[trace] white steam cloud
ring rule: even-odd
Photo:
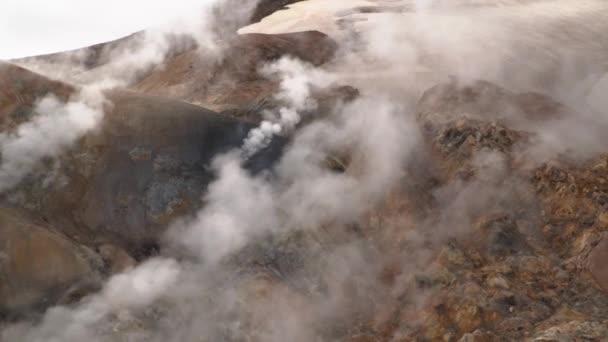
[[[58,99],[52,96],[40,100],[33,110],[33,118],[17,127],[15,131],[0,134],[0,151],[1,155],[0,172],[0,192],[8,190],[15,186],[44,158],[54,158],[71,146],[83,135],[97,127],[103,116],[103,108],[106,104],[103,95],[101,94],[102,88],[89,86],[84,88],[67,103],[63,103]]]
[[[226,261],[253,242],[262,240],[267,236],[289,235],[301,230],[314,232],[318,227],[329,224],[340,226],[354,222],[377,203],[396,181],[403,176],[402,166],[408,159],[418,138],[418,132],[411,115],[403,115],[403,109],[382,98],[369,97],[357,100],[336,110],[333,115],[295,131],[293,146],[289,148],[271,180],[263,176],[252,176],[241,167],[241,156],[234,152],[218,157],[213,164],[218,177],[209,187],[203,201],[206,205],[194,217],[174,224],[168,232],[167,243],[186,260],[167,257],[147,262],[124,274],[112,277],[100,293],[86,298],[74,307],[58,307],[50,309],[39,324],[13,325],[3,333],[6,338],[17,336],[23,341],[76,341],[83,340],[102,341],[115,333],[110,327],[140,316],[153,307],[166,305],[167,314],[160,321],[170,325],[150,335],[144,335],[141,340],[170,341],[191,340],[199,335],[212,339],[233,337],[245,332],[238,326],[240,319],[261,319],[258,333],[267,341],[280,341],[290,338],[296,341],[306,341],[313,337],[321,312],[299,312],[283,301],[272,310],[263,303],[249,305],[244,309],[237,294],[241,281],[229,276],[226,284],[213,285],[227,276]],[[316,82],[310,67],[293,60],[283,60],[269,70],[283,70],[285,77],[280,99],[298,109],[308,108],[309,84]],[[340,270],[332,281],[345,283],[352,272],[350,262],[361,262],[356,247],[347,247],[328,254],[331,270]],[[348,299],[333,297],[341,290],[336,282],[328,302],[318,307],[326,318],[336,314]],[[324,165],[325,158],[333,153],[351,155],[350,167],[343,173],[338,173]],[[233,325],[233,331],[220,333],[215,331],[224,324]],[[240,312],[232,321],[222,316],[231,312]],[[265,319],[256,314],[267,311]],[[208,302],[207,296],[213,297],[214,301]],[[299,337],[290,336],[297,331]],[[129,337],[129,332],[119,331]]]
[[[283,104],[276,112],[269,112],[263,113],[266,119],[262,121],[258,128],[251,130],[243,146],[244,157],[250,157],[268,145],[274,136],[280,134],[287,134],[295,129],[301,121],[303,112],[314,110],[317,105],[316,101],[311,98],[312,87],[327,88],[333,81],[330,75],[303,62],[289,57],[284,57],[277,62],[263,68],[260,72],[267,77],[276,77],[281,80],[279,93],[276,95],[276,99]]]
[[[127,310],[146,307],[167,292],[176,282],[180,273],[179,265],[174,260],[154,259],[143,263],[136,268],[110,278],[105,286],[99,293],[89,297],[80,305],[74,308],[62,307],[57,307],[49,309],[42,321],[37,327],[24,333],[19,339],[25,341],[72,342],[86,340],[98,340],[95,330],[101,327],[97,326],[111,315],[119,315]],[[10,329],[3,337],[7,336],[12,339]],[[18,329],[22,327],[14,327]]]

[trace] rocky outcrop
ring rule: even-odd
[[[543,95],[531,93],[516,94],[488,82],[461,84],[452,82],[433,87],[424,94],[417,106],[417,117],[430,150],[427,176],[416,180],[427,186],[402,190],[374,215],[390,223],[391,215],[421,215],[420,208],[409,203],[425,198],[421,193],[432,193],[433,197],[423,205],[428,216],[416,227],[401,226],[403,230],[416,230],[413,240],[404,232],[389,232],[393,239],[402,235],[404,252],[401,267],[412,267],[403,259],[429,260],[424,270],[410,271],[411,277],[401,276],[398,308],[389,306],[377,312],[375,318],[389,317],[370,327],[376,339],[385,340],[397,336],[405,340],[485,341],[528,340],[566,341],[586,338],[600,340],[607,338],[603,323],[595,319],[608,317],[608,313],[603,307],[608,299],[603,292],[604,274],[600,260],[604,260],[604,209],[602,193],[605,175],[605,157],[590,161],[583,166],[562,160],[531,168],[516,159],[517,152],[531,145],[535,134],[530,128],[537,122],[559,120],[570,113],[569,109]],[[383,233],[372,231],[373,241],[381,241]],[[397,214],[391,208],[398,203],[405,204]],[[389,256],[391,249],[389,243],[380,248]],[[400,269],[392,263],[390,269]],[[385,310],[393,314],[384,316]],[[426,298],[421,306],[419,299]],[[402,281],[414,278],[410,283]]]

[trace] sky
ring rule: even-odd
[[[158,26],[200,10],[204,4],[213,0],[0,0],[0,60],[63,51],[82,47],[118,38],[148,27]]]

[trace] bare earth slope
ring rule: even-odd
[[[287,55],[318,66],[331,60],[337,48],[336,43],[321,32],[311,31],[279,35],[269,35],[259,34],[241,35],[228,40],[221,48],[226,58],[216,61],[211,56],[207,56],[196,50],[191,50],[168,60],[134,86],[134,90],[145,93],[172,97],[218,110],[232,109],[242,107],[265,97],[270,97],[277,89],[277,83],[259,76],[258,72],[260,68]]]
[[[608,341],[608,149],[606,109],[597,89],[591,109],[587,95],[607,69],[608,46],[602,38],[608,22],[608,9],[602,1],[584,0],[575,4],[560,1],[309,1],[292,4],[289,9],[275,12],[292,1],[261,1],[253,17],[257,22],[219,43],[222,57],[187,43],[128,86],[104,91],[103,118],[58,155],[40,159],[18,185],[0,194],[0,341],[86,340],[101,341],[446,341],[469,342],[520,341]],[[240,147],[267,110],[276,111],[282,104],[275,94],[285,91],[285,82],[262,75],[260,69],[285,57],[300,60],[311,69],[334,77],[330,87],[309,89],[286,82],[316,106],[306,107],[295,127],[243,162],[244,172],[228,173],[230,182],[213,183],[221,173],[213,163],[215,157]],[[51,79],[13,64],[0,64],[0,126],[3,140],[37,118],[40,100],[52,94],[63,104],[77,101],[82,86]],[[163,257],[180,266],[180,279],[156,293],[166,275]],[[109,62],[101,44],[84,61],[91,70]],[[193,234],[186,229],[191,220],[216,235]],[[231,236],[241,220],[254,231]],[[388,124],[376,129],[390,108]],[[380,192],[367,188],[389,182]],[[151,264],[153,278],[144,277]]]

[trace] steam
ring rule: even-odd
[[[330,75],[309,65],[295,59],[284,57],[277,62],[265,67],[261,72],[265,77],[275,77],[281,80],[279,93],[275,96],[276,100],[284,105],[274,112],[262,113],[267,118],[262,121],[258,128],[251,130],[243,145],[243,150],[245,157],[249,157],[268,146],[275,135],[287,134],[295,129],[302,119],[302,113],[314,110],[317,105],[316,101],[311,98],[311,91],[313,87],[322,88],[328,87],[332,81]]]
[[[349,281],[351,262],[361,262],[357,247],[348,245],[334,251],[328,251],[329,270],[342,270],[327,280],[333,288],[324,305],[323,296],[313,300],[320,304],[310,312],[297,313],[288,303],[293,293],[289,290],[273,310],[265,301],[243,307],[242,298],[235,293],[249,280],[230,274],[229,260],[270,237],[289,236],[300,231],[313,235],[319,227],[330,224],[339,227],[352,223],[377,203],[396,181],[403,176],[402,167],[409,157],[418,138],[417,129],[410,116],[402,114],[403,109],[381,98],[369,97],[336,109],[334,114],[294,132],[293,143],[278,166],[274,176],[253,176],[243,169],[239,150],[217,157],[213,164],[218,178],[210,185],[203,201],[205,205],[194,217],[175,223],[167,233],[168,255],[149,261],[124,274],[111,278],[102,291],[82,301],[73,307],[57,307],[49,310],[41,323],[16,325],[3,332],[8,339],[18,336],[24,341],[56,341],[99,340],[113,336],[108,326],[124,324],[134,317],[141,317],[149,309],[158,305],[167,311],[159,318],[162,329],[158,331],[151,327],[152,335],[144,335],[143,340],[191,340],[200,335],[211,339],[236,338],[242,334],[255,333],[268,341],[280,341],[291,337],[300,342],[315,337],[317,327],[325,323],[317,318],[339,316],[348,298],[338,298],[340,283]],[[295,108],[308,108],[309,84],[316,82],[310,67],[293,60],[281,60],[267,70],[283,70],[285,77],[279,98]],[[337,173],[324,165],[325,158],[332,153],[352,154],[352,169],[345,173]],[[258,329],[251,332],[236,327],[228,333],[222,326],[244,324],[251,319],[260,320]],[[278,271],[281,276],[298,281],[298,269]],[[256,316],[262,312],[267,312],[267,320]],[[131,336],[127,330],[118,333]],[[296,330],[299,337],[291,336]]]
[[[109,79],[115,82],[115,86],[126,87],[130,86],[149,71],[156,67],[162,67],[162,62],[168,57],[197,47],[208,58],[214,57],[219,61],[222,57],[218,42],[236,31],[236,27],[244,25],[250,17],[259,0],[238,1],[238,6],[230,0],[204,0],[194,7],[184,6],[190,11],[171,16],[170,12],[163,22],[115,42],[110,43],[100,51],[85,49],[54,55],[20,59],[15,62],[29,69],[50,77],[78,84],[95,84],[101,79]]]
[[[240,158],[233,154],[217,157],[213,165],[218,174],[218,179],[209,186],[208,193],[205,198],[207,205],[198,213],[193,221],[177,224],[170,233],[171,239],[186,250],[195,255],[206,263],[215,265],[228,255],[241,248],[257,234],[274,229],[278,226],[278,213],[272,188],[262,179],[251,177],[241,166]]]
[[[33,119],[18,126],[14,132],[0,133],[0,152],[2,157],[0,167],[0,193],[9,190],[15,186],[32,171],[36,164],[45,158],[55,158],[85,134],[96,128],[104,115],[103,108],[105,104],[105,98],[101,95],[102,87],[85,87],[67,103],[63,103],[53,96],[45,97],[35,106]]]
[[[429,10],[433,3],[433,0],[416,0],[415,3],[416,12],[421,13],[423,13]]]
[[[125,310],[145,307],[158,298],[175,284],[180,273],[179,265],[175,261],[166,259],[155,259],[145,262],[134,269],[110,278],[100,293],[87,298],[85,302],[75,308],[57,307],[49,309],[40,325],[35,329],[24,332],[20,340],[29,341],[79,341],[83,339],[97,339],[95,331],[99,328],[98,324],[112,314],[119,314]],[[3,336],[8,335],[9,339],[13,338],[10,331]]]
[[[46,158],[55,158],[75,143],[78,139],[98,126],[104,115],[104,106],[109,106],[110,102],[106,97],[105,91],[119,87],[127,87],[148,71],[162,63],[168,55],[197,46],[207,52],[206,56],[214,56],[220,59],[217,42],[220,37],[215,27],[223,25],[230,27],[238,23],[243,24],[249,17],[257,1],[249,0],[240,4],[238,10],[231,12],[231,16],[215,16],[217,9],[221,10],[228,4],[224,0],[203,1],[196,11],[171,20],[166,23],[129,38],[124,42],[110,46],[99,54],[100,63],[107,59],[107,63],[91,68],[87,66],[87,62],[95,51],[81,50],[48,59],[44,58],[28,58],[19,62],[22,66],[51,77],[82,85],[79,92],[73,95],[69,102],[64,104],[52,95],[39,100],[34,111],[38,115],[16,128],[15,132],[0,134],[0,147],[2,155],[2,163],[0,167],[0,191],[6,191],[14,187],[35,168],[38,162]]]
[[[415,103],[425,91],[435,84],[448,81],[452,76],[465,86],[475,80],[486,80],[516,93],[536,92],[547,95],[569,107],[568,114],[557,120],[550,119],[539,125],[518,114],[510,114],[507,119],[537,136],[536,145],[529,156],[530,160],[545,161],[567,154],[588,158],[600,152],[596,149],[606,144],[605,135],[600,133],[608,123],[601,107],[602,102],[596,94],[601,87],[601,78],[606,73],[605,43],[596,44],[606,27],[600,19],[608,10],[605,2],[590,0],[573,4],[566,1],[545,1],[435,2],[416,1],[417,8],[427,8],[420,13],[406,11],[398,14],[383,13],[366,15],[365,19],[351,24],[360,32],[351,45],[358,47],[356,54],[344,53],[345,57],[332,69],[338,76],[338,82],[347,82],[365,91],[388,94],[394,102]],[[569,30],[573,25],[580,29]],[[353,15],[353,21],[361,15]]]
[[[242,340],[286,341],[337,340],[347,335],[346,331],[333,336],[331,327],[371,320],[369,316],[388,307],[389,315],[399,311],[404,298],[411,299],[415,310],[427,294],[411,284],[417,272],[426,271],[445,242],[467,235],[477,218],[487,212],[519,215],[523,207],[532,208],[529,183],[513,174],[507,153],[479,149],[466,161],[456,160],[452,166],[458,171],[475,170],[468,180],[448,174],[438,184],[411,191],[432,176],[434,157],[423,148],[413,102],[427,86],[454,74],[465,84],[472,79],[485,78],[519,92],[542,89],[549,74],[558,80],[547,91],[579,109],[585,109],[578,96],[562,96],[564,89],[587,86],[577,67],[588,60],[576,49],[551,48],[559,40],[551,36],[554,29],[588,21],[604,5],[590,0],[583,6],[574,5],[567,16],[545,2],[525,4],[503,13],[496,8],[445,6],[435,13],[430,1],[416,1],[416,10],[425,16],[370,16],[356,41],[341,42],[348,48],[338,61],[319,69],[287,57],[262,69],[260,74],[280,79],[279,109],[265,113],[263,122],[249,133],[240,149],[217,157],[211,165],[217,176],[203,197],[204,208],[168,227],[163,254],[109,280],[101,291],[71,306],[51,307],[40,322],[26,322],[9,327],[1,336],[6,340],[37,341],[99,341],[126,338],[137,341]],[[582,117],[574,114],[546,125],[528,126],[541,142],[533,148],[535,160],[544,161],[566,151],[580,151],[583,147],[598,146],[606,139],[587,128],[606,119],[592,113],[578,124],[569,125]],[[299,125],[317,106],[311,92],[351,80],[361,91],[363,96],[348,104],[339,104],[328,116],[304,125]],[[265,147],[278,135],[289,135],[290,142],[276,168],[255,176],[242,168],[243,161]],[[65,113],[65,122],[86,131],[95,127],[96,120],[75,120],[90,107],[76,106],[72,112],[49,101],[39,108],[55,108],[51,113]],[[25,138],[13,137],[12,149],[33,150],[31,141],[40,141],[45,136],[55,137],[42,122],[24,130]],[[549,54],[533,54],[522,66],[513,55],[519,47],[537,44],[549,48]],[[378,280],[380,272],[395,259],[401,273],[388,285]],[[153,48],[141,50],[156,64],[167,49],[152,42]],[[430,216],[411,210],[429,194]],[[603,48],[590,44],[583,50],[599,60]],[[129,70],[137,58],[126,57],[116,70]],[[18,161],[5,169],[24,171],[33,165]],[[601,28],[583,25],[583,35],[593,36]],[[556,140],[568,128],[577,139]],[[53,144],[61,150],[80,135]],[[521,123],[527,120],[516,113],[506,121]],[[330,159],[341,163],[340,171],[327,166]],[[520,30],[518,23],[529,23],[535,19],[542,30],[530,24]],[[594,74],[600,62],[581,72]],[[46,151],[38,159],[56,153]],[[8,156],[20,155],[9,149]]]

